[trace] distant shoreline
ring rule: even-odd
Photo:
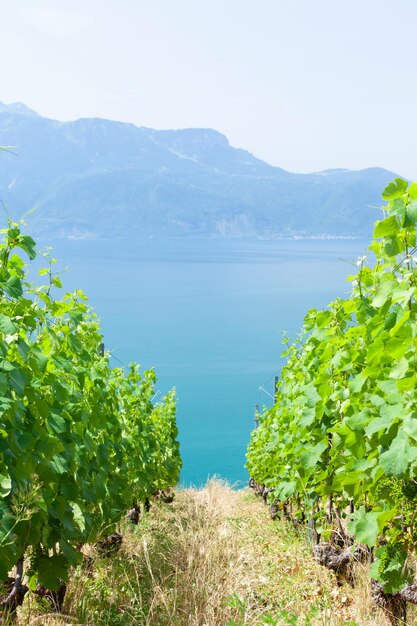
[[[101,237],[88,234],[84,235],[79,235],[55,236],[45,237],[37,236],[38,241],[46,240],[50,242],[57,241],[148,241],[146,242],[155,241],[226,241],[295,241],[304,240],[331,241],[344,240],[354,241],[367,240],[367,236],[339,235],[322,234],[316,235],[299,235],[285,236],[277,235],[266,237],[259,236],[247,237],[221,237],[205,236],[183,237],[156,237],[152,236],[142,237]]]

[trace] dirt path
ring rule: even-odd
[[[365,571],[359,573],[356,589],[337,585],[334,575],[315,563],[304,537],[289,525],[269,519],[267,508],[248,490],[234,491],[220,481],[211,481],[203,490],[179,490],[173,504],[152,506],[150,513],[145,515],[137,527],[126,526],[123,530],[124,540],[121,551],[106,558],[91,552],[87,567],[81,567],[72,575],[64,608],[67,618],[40,618],[38,608],[30,606],[19,624],[42,624],[46,625],[79,624],[87,626],[215,626],[294,625],[385,625],[384,617],[372,611]]]
[[[174,505],[158,508],[149,518],[147,531],[140,541],[139,553],[154,585],[145,624],[155,626],[174,624],[184,626],[223,626],[230,620],[239,625],[260,625],[267,616],[273,617],[270,624],[384,624],[384,618],[373,614],[364,572],[363,581],[354,592],[349,586],[339,587],[333,574],[316,564],[303,535],[287,524],[269,520],[267,508],[249,490],[234,491],[219,481],[212,481],[202,490],[186,490],[178,492]],[[135,550],[135,542],[135,538],[130,549]]]

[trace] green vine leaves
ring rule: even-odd
[[[274,499],[283,500],[297,496],[308,510],[313,511],[319,501],[324,502],[331,497],[340,512],[346,516],[347,505],[353,501],[358,509],[348,521],[350,532],[361,542],[371,546],[380,546],[372,572],[390,591],[398,590],[411,575],[408,566],[409,554],[415,550],[417,535],[415,515],[417,501],[417,305],[417,258],[416,235],[417,211],[417,185],[398,178],[384,189],[383,198],[386,202],[383,219],[376,222],[373,241],[369,247],[370,261],[365,257],[358,259],[356,274],[349,277],[352,287],[351,298],[334,300],[324,311],[311,310],[307,313],[300,338],[286,348],[287,362],[283,369],[275,405],[261,417],[259,428],[252,433],[247,455],[247,466],[252,477],[258,482],[274,488]]]
[[[53,297],[61,285],[59,277],[48,267],[40,270],[40,275],[49,280],[45,286],[29,283],[26,261],[32,262],[37,254],[34,240],[21,232],[22,224],[10,223],[2,232],[3,240],[0,247],[0,579],[5,580],[8,572],[23,555],[31,558],[30,584],[56,588],[66,576],[69,567],[80,560],[80,545],[94,541],[101,533],[110,531],[128,508],[154,493],[177,483],[181,466],[175,418],[175,394],[171,392],[157,405],[153,404],[155,375],[152,370],[141,374],[137,365],[132,364],[128,372],[110,367],[108,354],[101,355],[99,348],[102,339],[98,322],[82,292],[68,293],[59,299]]]

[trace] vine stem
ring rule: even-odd
[[[27,587],[22,585],[23,573],[23,567],[24,559],[22,556],[18,561],[16,565],[16,574],[12,589],[6,599],[2,601],[1,605],[6,608],[10,607],[12,613],[13,612],[17,604],[21,603],[20,600],[25,595],[28,590]]]

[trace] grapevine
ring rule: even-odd
[[[252,434],[247,453],[247,466],[251,476],[258,483],[273,489],[272,498],[275,502],[298,500],[310,517],[317,517],[318,503],[326,504],[326,521],[334,515],[345,518],[350,533],[356,540],[374,550],[376,559],[371,568],[371,576],[381,583],[387,593],[399,592],[414,576],[410,555],[415,554],[417,545],[417,528],[415,510],[417,487],[417,260],[416,249],[417,185],[398,178],[383,191],[383,218],[376,222],[368,260],[365,256],[357,260],[357,273],[349,277],[352,287],[350,297],[336,299],[324,310],[308,310],[300,335],[286,350],[287,361],[282,371],[274,406],[260,417],[260,425]],[[322,521],[320,531],[327,525]]]
[[[48,281],[45,285],[36,285],[28,280],[28,266],[37,256],[36,245],[32,238],[22,233],[22,223],[11,223],[2,231],[3,241],[0,246],[0,580],[5,580],[14,566],[21,570],[23,559],[29,558],[28,585],[32,590],[40,586],[54,590],[67,580],[69,567],[78,564],[82,557],[81,546],[111,531],[130,507],[144,501],[157,491],[177,484],[181,464],[175,417],[175,395],[172,390],[159,404],[153,405],[155,375],[152,369],[141,374],[138,365],[132,364],[126,374],[123,368],[110,368],[108,352],[102,355],[99,348],[102,341],[98,320],[81,290],[55,298],[62,283],[53,269],[53,260],[38,273]]]

